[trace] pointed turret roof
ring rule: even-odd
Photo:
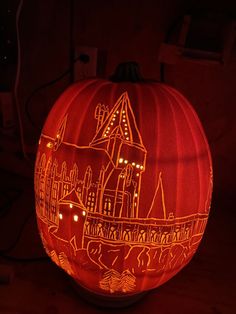
[[[166,219],[166,211],[165,198],[163,185],[162,178],[162,174],[160,171],[159,175],[158,182],[153,198],[152,203],[150,207],[149,211],[147,215],[147,218],[153,218],[157,216],[156,212],[157,210],[161,211],[164,219]]]
[[[90,144],[93,148],[95,146],[99,146],[105,142],[106,142],[112,137],[118,137],[122,139],[126,143],[130,145],[135,146],[145,151],[146,150],[143,144],[141,136],[138,129],[133,111],[130,102],[127,92],[124,92],[119,98],[111,111],[104,122],[98,130]]]
[[[78,207],[84,208],[84,206],[76,191],[75,190],[74,188],[72,191],[67,194],[62,198],[59,201],[59,203],[71,203]]]

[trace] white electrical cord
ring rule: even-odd
[[[23,5],[23,0],[20,0],[17,8],[16,17],[16,27],[17,47],[18,51],[17,56],[17,66],[15,82],[14,87],[14,97],[17,113],[19,126],[21,143],[22,150],[24,157],[28,159],[28,158],[25,147],[24,132],[22,118],[19,100],[18,95],[18,90],[20,78],[21,66],[21,44],[20,40],[19,23],[21,13]]]

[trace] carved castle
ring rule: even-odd
[[[68,164],[70,162],[53,160],[44,153],[38,156],[35,171],[35,188],[37,213],[38,217],[49,224],[57,226],[57,237],[65,239],[68,229],[67,224],[71,226],[71,233],[66,240],[70,241],[74,231],[77,239],[81,238],[84,242],[84,236],[101,237],[112,241],[151,242],[168,243],[172,241],[182,241],[189,238],[194,234],[201,234],[205,226],[207,215],[200,217],[186,217],[186,219],[177,219],[173,225],[173,214],[166,215],[163,186],[160,173],[156,191],[146,220],[139,215],[139,202],[142,179],[142,175],[145,170],[147,152],[142,141],[131,106],[128,95],[125,91],[120,97],[110,112],[103,104],[98,104],[95,111],[95,117],[97,121],[96,133],[89,145],[84,147],[73,145],[73,147],[63,141],[66,128],[67,117],[65,117],[57,133],[56,138],[41,135],[49,150],[63,150],[65,146],[67,150],[72,149],[76,162]],[[162,207],[164,219],[156,219],[151,217],[152,208],[158,196]],[[74,243],[74,248],[76,251],[78,243]],[[84,245],[80,242],[79,247]]]
[[[78,157],[68,177],[67,172],[67,165],[65,161],[62,164],[60,173],[58,173],[58,165],[56,160],[52,161],[50,158],[46,161],[46,156],[42,155],[38,161],[35,173],[35,183],[36,195],[39,195],[39,199],[40,215],[45,216],[50,220],[56,222],[58,216],[57,209],[57,203],[70,192],[74,189],[80,200],[88,212],[96,212],[110,216],[136,218],[138,217],[139,198],[141,185],[142,174],[145,170],[146,155],[146,151],[136,124],[127,93],[124,93],[117,102],[110,113],[104,105],[99,104],[96,109],[95,116],[98,120],[96,133],[88,147],[78,148]],[[63,141],[58,141],[64,132],[66,121],[64,121],[59,131],[53,147],[57,149]],[[80,156],[87,152],[87,159],[92,161],[84,166]],[[93,153],[93,161],[90,159]],[[79,178],[79,174],[83,176]]]

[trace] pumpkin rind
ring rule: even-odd
[[[178,92],[167,85],[155,83],[113,83],[108,81],[94,79],[77,83],[68,88],[61,96],[53,107],[44,126],[40,140],[35,168],[35,187],[37,222],[43,244],[48,254],[55,263],[62,268],[82,286],[96,293],[110,296],[133,295],[156,287],[167,281],[188,263],[196,251],[204,232],[209,212],[212,189],[212,168],[209,148],[202,127],[194,110],[185,98]]]

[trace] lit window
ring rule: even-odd
[[[86,211],[84,209],[82,212],[82,216],[86,216]]]
[[[123,163],[123,158],[120,158],[119,161],[119,163]]]
[[[111,215],[111,207],[112,203],[111,205],[111,199],[109,198],[105,198],[104,209],[104,214],[109,215]]]
[[[59,219],[62,220],[63,218],[63,217],[62,213],[59,213]]]
[[[77,222],[79,217],[77,216],[79,215],[74,215],[73,218],[74,221]]]
[[[89,211],[93,211],[95,206],[95,198],[96,196],[94,191],[90,191],[88,197],[86,207]]]
[[[69,206],[71,208],[73,208],[73,204],[70,203]]]
[[[52,148],[53,147],[53,143],[52,142],[49,142],[45,145],[49,148]]]

